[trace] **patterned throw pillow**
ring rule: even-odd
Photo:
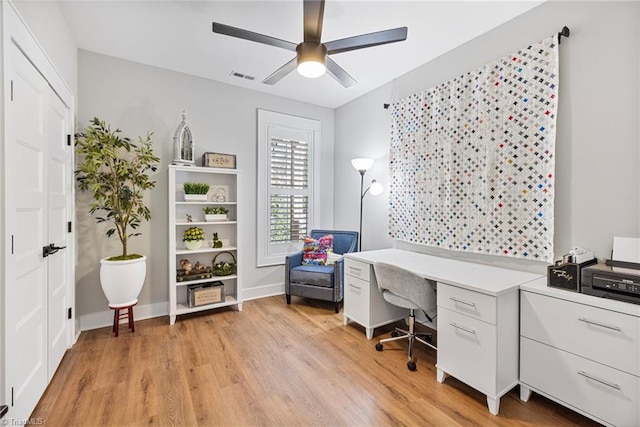
[[[327,256],[327,252],[333,248],[333,236],[329,234],[322,237],[316,240],[310,237],[305,237],[303,247],[303,265],[326,265]]]
[[[334,253],[333,250],[331,250],[327,252],[327,260],[326,265],[334,265],[336,261],[337,261],[343,258],[343,255],[341,254]]]

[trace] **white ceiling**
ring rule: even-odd
[[[326,0],[322,42],[330,41],[355,35],[403,26],[409,27],[407,41],[333,55],[333,59],[358,81],[354,86],[346,89],[328,75],[315,79],[306,79],[293,72],[273,86],[262,84],[262,80],[295,56],[294,52],[213,33],[211,28],[214,21],[298,43],[302,40],[302,0],[266,1],[193,1],[171,0],[124,1],[66,0],[59,4],[79,48],[293,99],[331,108],[336,108],[382,85],[534,7],[544,1],[397,1]],[[230,76],[232,71],[257,77],[252,81]]]

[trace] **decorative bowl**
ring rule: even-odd
[[[185,247],[190,250],[195,250],[201,248],[203,241],[204,240],[194,240],[190,241],[184,241]]]

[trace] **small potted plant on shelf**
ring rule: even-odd
[[[199,227],[193,226],[184,231],[183,237],[183,241],[187,249],[192,250],[199,249],[204,241],[204,230]]]
[[[184,199],[186,201],[207,201],[208,199],[207,193],[209,192],[210,185],[206,183],[199,183],[185,182],[183,185],[183,189],[185,194]]]
[[[226,207],[203,207],[203,211],[205,215],[205,221],[207,222],[218,221],[222,221],[227,220],[227,215],[229,211]]]
[[[123,306],[135,304],[146,277],[146,256],[128,253],[128,240],[141,234],[138,229],[142,222],[150,220],[151,212],[144,202],[144,192],[155,187],[156,182],[150,179],[149,173],[156,171],[160,159],[153,154],[151,132],[145,138],[139,137],[136,145],[129,138],[120,136],[121,129],[114,130],[97,118],[93,118],[86,130],[76,135],[76,154],[80,157],[75,172],[75,177],[80,190],[92,193],[93,201],[90,205],[89,213],[96,214],[96,223],[111,223],[112,227],[108,228],[106,232],[107,238],[116,235],[123,246],[121,255],[100,259],[100,283],[110,306]]]

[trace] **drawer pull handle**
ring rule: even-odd
[[[450,323],[450,325],[457,329],[459,329],[467,332],[474,335],[476,334],[475,330],[471,329],[458,325],[455,323]]]
[[[362,271],[361,268],[354,267],[352,266],[348,266],[349,270],[360,273]]]
[[[358,290],[361,290],[361,287],[357,286],[354,285],[349,283],[349,286]]]
[[[450,299],[456,303],[459,303],[473,307],[475,307],[475,303],[459,299],[455,297],[450,297]]]
[[[592,380],[602,384],[620,391],[621,387],[615,383],[611,383],[602,379],[590,375],[583,371],[577,371],[578,374]]]
[[[620,332],[622,332],[621,328],[617,326],[613,326],[594,321],[584,318],[580,318],[577,320],[590,324],[613,330]]]

